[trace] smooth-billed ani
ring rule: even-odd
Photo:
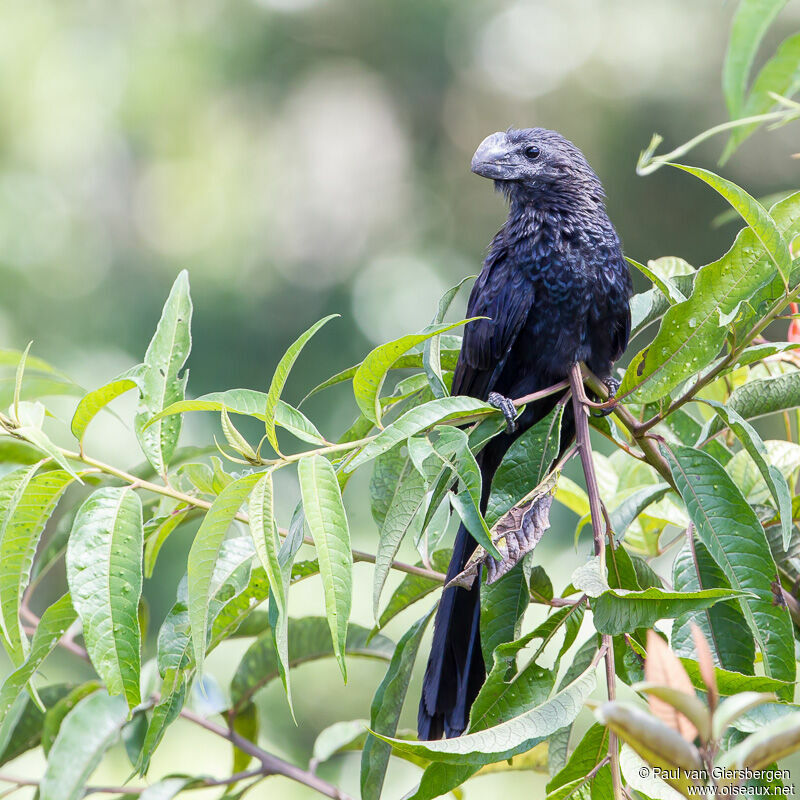
[[[491,243],[483,268],[471,292],[466,316],[487,318],[467,324],[451,392],[486,399],[503,408],[509,422],[508,431],[494,438],[478,456],[483,480],[482,512],[486,506],[493,475],[512,441],[551,411],[560,398],[556,394],[528,405],[515,422],[507,401],[548,387],[566,378],[572,365],[582,361],[613,390],[612,366],[625,350],[629,336],[631,281],[618,236],[605,211],[603,187],[578,147],[554,131],[537,128],[494,133],[483,141],[472,159],[472,171],[493,181],[509,202],[508,218]],[[473,701],[486,677],[480,641],[480,580],[470,589],[452,587],[444,589],[435,620],[432,648],[425,675],[418,717],[419,739],[458,736],[466,730]],[[448,581],[460,572],[477,545],[463,525],[458,530],[448,573]],[[574,438],[574,419],[568,403],[562,424],[562,447]]]

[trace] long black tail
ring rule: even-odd
[[[443,733],[448,737],[460,736],[467,728],[470,709],[485,679],[485,668],[480,639],[480,580],[476,579],[470,590],[459,587],[444,589],[435,619],[432,647],[424,678],[422,694],[418,715],[418,735],[421,740],[441,739]],[[477,544],[462,524],[458,530],[447,576],[448,581],[461,572]]]

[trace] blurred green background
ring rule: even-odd
[[[98,385],[141,359],[175,274],[189,269],[195,308],[190,394],[240,386],[264,390],[277,360],[298,333],[326,313],[341,313],[308,347],[290,380],[286,397],[295,402],[319,380],[359,360],[373,344],[426,325],[443,290],[480,267],[484,248],[504,218],[503,200],[468,170],[471,154],[484,135],[511,125],[554,127],[579,144],[606,185],[609,209],[629,255],[639,260],[677,254],[698,266],[719,256],[733,236],[734,227],[711,227],[724,202],[692,177],[665,169],[645,179],[633,173],[637,155],[657,130],[670,148],[726,118],[719,78],[734,2],[679,0],[661,4],[622,0],[442,0],[275,0],[131,2],[5,0],[0,39],[0,346],[22,348],[33,338],[33,352],[61,367],[87,388]],[[333,662],[300,667],[294,679],[298,727],[294,727],[278,685],[261,694],[262,744],[305,766],[318,731],[337,720],[368,717],[371,696],[386,666],[353,659],[346,688]],[[750,138],[723,172],[757,196],[797,186],[797,128],[789,127]],[[230,752],[216,741],[178,722],[154,760],[151,777],[182,770],[220,774],[229,769]],[[156,631],[184,568],[190,533],[170,542],[147,592]],[[572,548],[573,520],[562,510],[540,550],[559,590],[583,555]],[[140,462],[133,434],[108,414],[89,437],[88,451],[123,467]],[[467,798],[503,790],[510,798],[542,795],[545,776],[511,773],[475,779],[466,789]],[[355,407],[343,388],[311,400],[305,410],[329,436],[351,422]],[[355,547],[373,550],[376,531],[369,515],[365,475],[348,489]],[[324,776],[357,794],[358,757],[346,754],[320,769]],[[791,2],[766,37],[764,54],[799,26],[800,3]],[[309,580],[292,593],[293,613],[322,613],[320,584]],[[359,565],[354,620],[370,626],[370,567]],[[384,796],[398,798],[414,785],[417,769],[401,763],[391,767]],[[214,652],[209,667],[224,689],[244,643]],[[105,762],[92,782],[119,782],[131,771],[121,749]],[[301,787],[271,778],[250,797],[312,797]],[[182,442],[208,442],[213,420],[190,418]],[[76,676],[83,667],[61,654],[50,665],[51,677]],[[713,165],[721,138],[692,153],[688,162]],[[40,774],[42,758],[31,754],[13,765],[13,774]],[[419,674],[410,689],[406,725],[414,725]],[[402,616],[387,632],[397,638],[421,608]],[[51,405],[68,420],[70,403],[62,400]],[[130,418],[133,399],[116,407],[123,419]],[[283,506],[290,507],[292,489],[286,484]]]

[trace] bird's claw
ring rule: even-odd
[[[603,381],[608,391],[608,398],[604,406],[597,411],[595,416],[602,417],[607,416],[613,412],[617,404],[615,396],[620,386],[620,381],[613,377],[609,377]]]
[[[517,410],[512,400],[496,392],[490,392],[487,402],[492,406],[501,411],[506,421],[506,432],[510,434],[515,432],[517,428],[516,415],[517,417]]]

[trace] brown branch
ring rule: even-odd
[[[652,436],[646,435],[646,429],[621,403],[616,403],[613,407],[613,412],[630,434],[641,449],[646,461],[655,468],[668,484],[677,492],[669,465],[659,449],[657,440]],[[607,397],[608,391],[604,384],[590,371],[584,367],[583,371],[584,379],[593,392],[602,397]]]
[[[334,800],[354,800],[336,787],[311,773],[285,761],[262,749],[250,741],[231,730],[209,720],[188,709],[181,710],[181,716],[199,726],[229,741],[239,749],[260,761],[261,769],[250,775],[281,775],[304,785]]]
[[[605,576],[605,547],[607,536],[612,547],[611,530],[607,527],[603,531],[602,522],[604,515],[598,485],[593,463],[588,418],[588,409],[585,403],[586,397],[580,363],[572,366],[569,377],[571,388],[576,430],[576,438],[585,477],[590,506],[590,514],[594,537],[594,551],[600,562],[601,574]],[[609,743],[608,754],[610,762],[614,800],[622,800],[622,786],[617,737],[614,732],[609,731]],[[603,634],[603,644],[605,648],[605,669],[608,701],[613,701],[616,697],[616,681],[613,642],[611,635]]]

